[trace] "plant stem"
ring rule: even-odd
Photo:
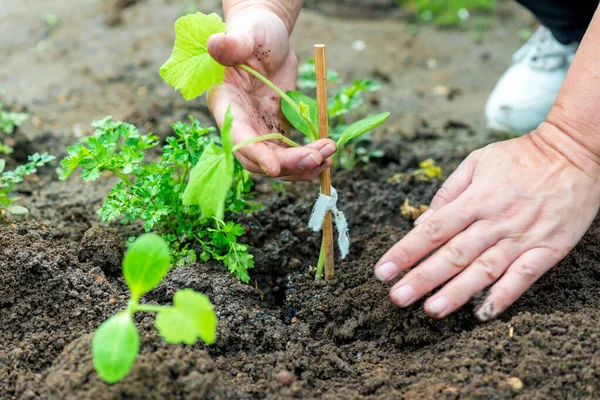
[[[261,74],[257,71],[245,64],[240,64],[239,67],[246,71],[260,80],[272,89],[284,100],[292,107],[305,122],[309,127],[313,135],[313,141],[316,141],[319,137],[317,129],[313,123],[309,118],[305,118],[300,112],[300,108],[298,104],[292,99],[282,90],[267,78]]]
[[[293,108],[297,112],[299,113],[299,105],[292,100],[288,95],[277,86],[264,76],[257,71],[250,67],[244,64],[238,66],[251,74],[260,80],[272,89]]]
[[[292,147],[300,147],[300,145],[292,140],[281,134],[277,133],[272,133],[253,138],[245,141],[234,146],[233,145],[232,151],[235,152],[241,148],[250,144],[262,141],[274,139],[278,139]]]
[[[116,170],[112,170],[113,174],[120,178],[121,179],[127,184],[130,186],[132,186],[132,182],[130,181],[129,177],[120,172]]]
[[[324,237],[323,237],[317,267],[315,278],[317,280],[319,280],[323,278],[323,271],[325,258],[324,255],[324,248],[325,242]]]
[[[170,307],[165,306],[153,305],[145,304],[133,304],[132,307],[133,311],[157,312],[160,312]]]

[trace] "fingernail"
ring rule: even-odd
[[[391,262],[386,262],[380,266],[375,269],[375,275],[379,280],[384,281],[388,281],[394,278],[398,274],[398,269],[395,263]]]
[[[337,151],[336,146],[330,143],[328,144],[319,150],[319,151],[323,157],[325,159],[329,157],[334,154]]]
[[[408,305],[412,300],[414,296],[414,290],[412,286],[407,283],[394,291],[391,295],[395,303],[402,307]]]
[[[266,176],[269,176],[268,169],[264,165],[260,164],[259,165],[260,167],[263,172]]]
[[[435,317],[440,318],[444,317],[449,307],[449,301],[445,296],[441,296],[430,303],[426,308],[429,313]]]
[[[431,209],[431,208],[426,211],[414,221],[414,225],[417,225],[423,222],[431,216],[434,212],[435,211]]]
[[[495,317],[496,308],[494,303],[492,302],[487,302],[489,303],[485,303],[476,311],[476,316],[481,322],[485,322]]]
[[[320,164],[315,155],[313,154],[309,154],[309,155],[302,159],[299,163],[299,167],[302,169],[312,169],[316,167]]]

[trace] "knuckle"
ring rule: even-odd
[[[447,262],[452,266],[456,268],[462,269],[466,266],[467,260],[463,251],[457,246],[454,244],[450,243],[446,246],[447,258]]]
[[[443,233],[441,225],[439,221],[435,218],[430,218],[423,223],[423,227],[425,235],[426,235],[428,240],[433,244],[438,244],[442,241],[443,237]]]
[[[451,194],[448,188],[444,185],[437,191],[434,200],[446,202],[449,202],[451,199]]]
[[[476,262],[478,266],[484,273],[486,278],[490,281],[495,281],[499,279],[502,273],[502,271],[495,259],[483,257],[477,260]]]
[[[413,275],[412,278],[413,282],[415,282],[418,287],[425,288],[430,288],[432,280],[429,274],[419,270],[415,270]]]
[[[532,264],[528,263],[524,263],[516,266],[515,272],[522,278],[522,280],[528,283],[532,283],[536,281],[539,275],[538,272],[538,268]]]
[[[412,259],[410,254],[408,250],[404,247],[402,247],[398,246],[397,248],[393,249],[393,257],[397,264],[398,265],[403,265],[405,266],[412,265]]]

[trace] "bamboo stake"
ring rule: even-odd
[[[319,139],[328,138],[328,118],[327,99],[326,76],[325,45],[317,43],[314,47],[314,55],[316,75],[318,113],[318,123]],[[323,243],[322,250],[324,253],[324,261],[325,279],[330,281],[334,276],[334,256],[333,237],[332,214],[330,210],[326,215],[323,225]],[[331,196],[331,180],[330,169],[328,168],[320,174],[321,184],[321,191],[324,195]]]

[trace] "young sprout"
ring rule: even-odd
[[[208,344],[212,344],[215,340],[217,319],[210,301],[206,296],[191,289],[181,289],[173,295],[173,306],[148,305],[139,303],[140,298],[159,284],[169,270],[170,258],[168,244],[158,235],[150,233],[141,236],[134,242],[125,255],[123,262],[123,274],[131,294],[127,308],[102,323],[95,333],[92,342],[92,353],[94,367],[101,378],[108,383],[115,383],[124,378],[131,369],[139,352],[140,340],[133,318],[135,312],[157,312],[155,326],[165,341],[172,344],[181,343],[191,345],[199,339]]]

